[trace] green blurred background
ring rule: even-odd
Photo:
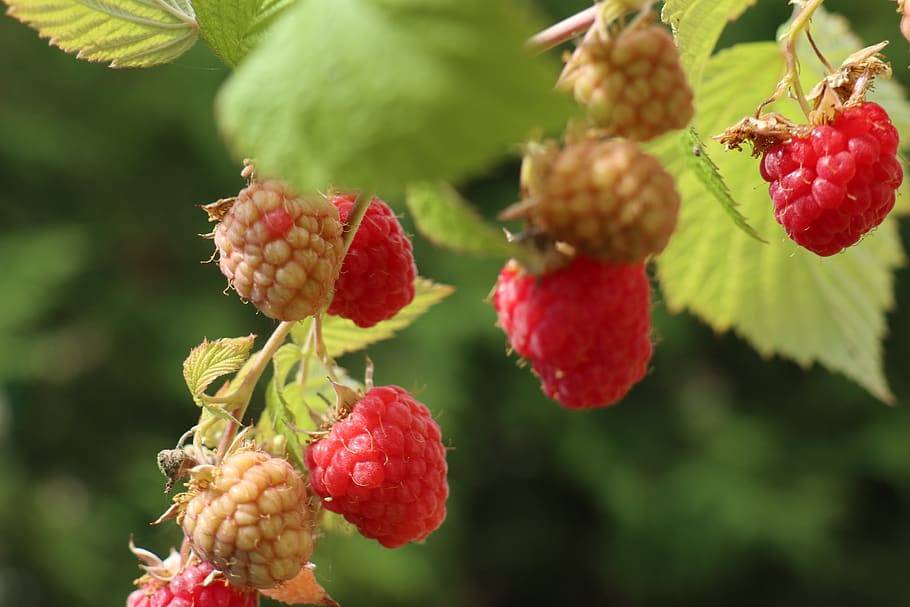
[[[438,251],[417,237],[415,245],[422,274],[457,286],[459,292],[396,340],[371,349],[379,381],[415,388],[438,415],[450,442],[450,513],[446,525],[425,545],[389,551],[358,537],[330,536],[315,557],[327,588],[347,607],[553,605],[910,605],[910,407],[910,273],[898,276],[899,311],[891,315],[886,364],[901,406],[888,409],[839,376],[778,360],[764,361],[738,338],[716,335],[688,315],[670,316],[658,305],[655,322],[659,344],[650,376],[616,409],[568,414],[542,396],[534,378],[509,358],[485,300],[498,266]],[[201,45],[173,65],[145,71],[115,71],[79,62],[49,47],[27,28],[7,18],[0,20],[0,387],[0,606],[121,606],[138,571],[126,547],[128,536],[162,553],[179,539],[175,526],[155,530],[148,525],[167,505],[153,456],[173,444],[197,414],[183,387],[179,363],[201,338],[268,333],[272,324],[223,290],[224,280],[208,259],[212,244],[195,236],[209,229],[198,205],[238,191],[242,183],[215,130],[211,100],[228,71]],[[848,16],[865,41],[889,40],[897,78],[907,83],[908,44],[899,35],[893,1],[828,0],[827,7]],[[790,10],[784,0],[763,0],[724,34],[723,44],[771,38]],[[509,161],[466,189],[490,216],[516,197],[517,163]],[[552,0],[540,3],[555,19],[584,7],[585,2]],[[345,360],[359,374],[363,356]]]

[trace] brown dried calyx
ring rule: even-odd
[[[744,143],[751,144],[753,156],[759,157],[770,148],[792,138],[806,136],[813,126],[829,123],[845,109],[863,103],[867,93],[871,90],[876,77],[891,77],[891,69],[880,53],[888,42],[883,42],[858,51],[846,59],[837,70],[823,78],[807,95],[807,100],[813,103],[808,125],[797,123],[776,112],[763,113],[763,108],[777,99],[782,90],[760,106],[755,116],[746,117],[713,138],[729,149],[741,150]]]

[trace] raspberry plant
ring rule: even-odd
[[[116,67],[149,67],[175,60],[201,38],[233,72],[216,100],[216,116],[231,151],[246,162],[242,192],[204,206],[212,222],[217,264],[238,296],[279,323],[258,351],[253,336],[204,340],[184,361],[184,377],[200,418],[159,460],[168,489],[185,484],[158,522],[176,519],[186,536],[180,549],[164,560],[133,546],[144,572],[127,605],[251,605],[262,595],[288,603],[335,604],[314,577],[319,539],[339,513],[365,536],[391,548],[426,539],[444,523],[448,490],[445,436],[429,408],[402,387],[373,387],[373,365],[360,383],[335,360],[393,336],[453,290],[418,276],[411,245],[395,214],[401,195],[417,227],[430,241],[456,251],[505,261],[491,300],[511,350],[528,361],[547,395],[571,410],[612,406],[648,374],[653,348],[649,263],[671,311],[690,310],[719,331],[733,329],[765,354],[840,371],[886,402],[893,399],[882,370],[881,341],[892,300],[893,271],[904,259],[894,216],[908,211],[898,141],[910,132],[910,105],[889,77],[884,43],[865,47],[816,0],[800,0],[777,42],[745,44],[712,53],[724,26],[754,0],[665,0],[659,16],[649,0],[606,0],[527,39],[540,23],[510,3],[479,0],[180,0],[77,2],[5,0],[11,13],[65,50]],[[516,148],[523,143],[524,166],[515,187],[522,199],[502,211],[506,234],[479,215],[449,183],[462,183]],[[545,51],[578,38],[562,72]],[[246,419],[263,377],[268,377],[260,419]],[[749,145],[755,157],[722,153],[721,143],[736,150]],[[769,181],[769,196],[755,186]]]

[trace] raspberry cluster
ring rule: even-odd
[[[761,164],[761,176],[768,181],[776,219],[795,242],[821,256],[833,255],[856,243],[868,232],[881,224],[895,204],[896,192],[903,180],[903,170],[896,156],[899,139],[898,133],[885,110],[876,103],[866,102],[841,112],[830,124],[813,127],[807,135],[794,137],[769,149],[764,155]]]
[[[676,226],[680,200],[673,178],[655,157],[641,151],[636,144],[626,141],[614,140],[587,140],[570,144],[559,150],[549,147],[527,155],[522,173],[522,186],[526,201],[524,213],[530,223],[558,240],[568,243],[585,255],[611,261],[639,262],[664,250]]]
[[[139,589],[131,593],[127,600],[127,607],[256,607],[258,602],[256,593],[241,590],[231,586],[222,579],[215,579],[206,585],[207,579],[213,571],[212,565],[207,562],[186,567],[167,583],[145,578]]]
[[[576,409],[609,406],[623,398],[632,386],[645,377],[652,353],[650,310],[650,288],[643,264],[618,264],[602,262],[578,256],[562,269],[538,276],[527,273],[514,261],[502,268],[493,296],[493,303],[501,327],[507,335],[513,350],[529,361],[542,382],[545,393],[568,408]]]
[[[305,450],[311,488],[322,499],[324,508],[342,515],[366,537],[378,540],[384,546],[393,548],[424,539],[441,525],[445,518],[448,493],[446,454],[439,427],[424,404],[416,400],[405,390],[396,386],[374,387],[355,404],[348,415],[333,425],[328,435],[312,444]]]
[[[219,266],[231,285],[241,297],[252,302],[261,312],[272,318],[285,321],[301,320],[320,310],[330,302],[343,253],[342,227],[336,207],[322,196],[301,197],[295,194],[283,183],[275,181],[254,182],[241,192],[214,231],[214,240],[219,256]]]
[[[210,482],[201,483],[199,491],[191,491],[182,516],[182,527],[195,552],[224,574],[232,584],[245,588],[270,588],[295,577],[308,561],[313,545],[304,481],[286,460],[258,451],[248,450],[232,454],[216,469]]]
[[[640,141],[647,141],[667,132],[683,128],[690,122],[694,114],[693,94],[679,61],[679,53],[672,37],[666,29],[657,25],[626,29],[615,36],[592,35],[588,37],[572,58],[562,81],[563,87],[572,90],[577,100],[586,107],[592,122],[618,136]]]
[[[343,262],[340,274],[335,284],[335,294],[327,313],[350,319],[360,327],[367,328],[394,316],[414,299],[414,283],[417,273],[411,243],[391,208],[380,199],[373,197]],[[348,195],[334,195],[331,202],[338,208],[341,222],[347,222],[355,202],[355,197]]]

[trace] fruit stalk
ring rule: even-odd
[[[262,349],[254,355],[252,366],[242,371],[242,379],[238,388],[226,397],[227,407],[234,403],[235,407],[231,410],[226,407],[227,412],[233,416],[235,421],[229,422],[225,429],[224,433],[217,449],[216,460],[221,461],[234,438],[238,428],[238,421],[242,421],[256,385],[274,355],[284,342],[295,324],[294,322],[282,322],[274,331]]]
[[[589,28],[595,21],[599,7],[595,5],[561,21],[531,37],[527,42],[527,47],[537,53],[542,53],[559,45],[579,35]]]

